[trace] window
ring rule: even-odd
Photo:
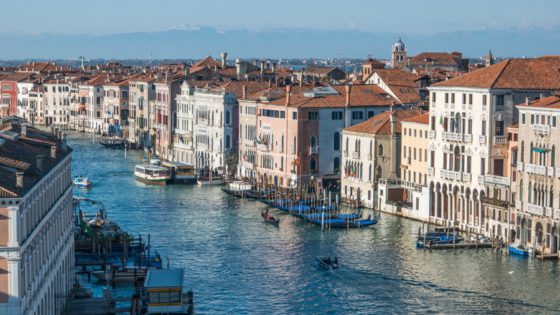
[[[363,112],[361,111],[353,111],[352,114],[352,119],[357,120],[362,120],[363,118]]]
[[[226,120],[226,125],[229,125],[227,126],[231,125],[231,116],[230,111],[226,111],[226,117],[225,122]]]
[[[335,157],[333,163],[333,169],[335,173],[338,173],[340,169],[340,161],[339,157]]]
[[[315,171],[316,169],[316,163],[315,159],[312,159],[310,162],[310,167],[311,171]]]
[[[482,120],[482,128],[481,132],[482,136],[485,136],[486,134],[486,120]]]
[[[383,146],[384,145],[380,144],[379,143],[377,151],[377,155],[382,156],[383,154]]]
[[[434,167],[435,161],[435,151],[430,151],[430,167]]]
[[[504,121],[496,121],[495,124],[495,135],[501,136],[504,135]]]
[[[295,111],[293,112],[292,113],[292,118],[293,120],[297,120],[297,112]]]
[[[434,92],[432,92],[432,103],[433,105],[436,101],[436,93]]]
[[[556,127],[556,116],[553,116],[552,119],[552,127]]]
[[[464,92],[462,95],[462,104],[465,105],[466,103],[466,96],[467,96]]]
[[[231,142],[230,135],[226,135],[226,138],[225,149],[230,149],[231,145]]]
[[[449,103],[449,94],[447,93],[445,93],[445,102],[446,104]]]
[[[308,115],[308,119],[311,120],[318,120],[318,112],[309,112]]]
[[[503,106],[504,104],[504,95],[497,95],[496,100],[496,106]]]
[[[436,117],[434,116],[432,116],[431,119],[430,127],[432,131],[435,131],[436,123]]]
[[[524,124],[525,124],[525,116],[524,112],[521,116],[521,123]]]
[[[534,116],[535,115],[531,114],[531,124],[534,124]]]
[[[481,173],[480,171],[480,175],[485,175],[486,171],[485,170],[486,165],[485,164],[485,158],[481,158],[480,164],[481,163],[480,167]]]
[[[487,105],[487,95],[483,95],[482,104],[483,105]]]
[[[471,94],[469,94],[468,99],[468,104],[471,105],[472,105],[473,99],[473,95]]]
[[[368,119],[374,116],[375,114],[375,112],[373,111],[368,111],[368,116],[367,114]]]
[[[338,131],[334,133],[334,149],[335,151],[339,151],[340,149],[340,134]]]
[[[333,112],[332,113],[332,120],[342,120],[343,118],[343,112],[341,111],[335,111]]]

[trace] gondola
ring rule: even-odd
[[[267,208],[261,212],[261,216],[262,216],[265,222],[273,224],[279,224],[280,220],[274,217],[268,213],[269,209]]]
[[[317,256],[316,259],[320,267],[321,267],[327,270],[331,270],[338,269],[339,267],[338,259],[337,257],[325,256]]]
[[[125,148],[126,142],[124,139],[120,139],[116,138],[116,139],[109,138],[105,138],[103,139],[98,143],[107,148],[116,149],[121,149]]]

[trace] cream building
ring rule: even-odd
[[[0,121],[0,208],[0,314],[10,315],[29,314],[49,315],[60,314],[74,282],[74,241],[72,211],[71,152],[60,132],[52,135],[28,126],[13,119],[6,121]]]
[[[560,229],[560,159],[557,152],[559,146],[560,132],[560,96],[555,95],[517,106],[520,118],[517,163],[517,183],[518,192],[515,201],[517,211],[513,219],[516,224],[515,239],[523,244],[536,247],[537,251],[554,254],[558,253]]]

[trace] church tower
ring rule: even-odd
[[[404,69],[406,67],[407,63],[407,54],[406,49],[404,44],[401,40],[401,38],[399,38],[392,48],[392,55],[391,60],[392,68]]]
[[[486,60],[486,65],[487,67],[494,64],[494,61],[491,50],[490,49]]]

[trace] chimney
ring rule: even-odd
[[[260,64],[260,72],[262,76],[264,74],[265,66],[265,61],[261,61]]]
[[[271,65],[271,72],[273,72],[273,74],[276,70],[276,63],[273,62]]]
[[[18,171],[14,174],[16,174],[16,188],[19,189],[23,189],[24,183],[23,184],[24,176],[24,172],[20,171]]]
[[[390,116],[391,130],[391,134],[394,135],[396,134],[396,118],[392,111],[391,112]]]
[[[286,107],[289,106],[291,99],[292,86],[290,85],[286,85]],[[286,116],[287,118],[287,115]]]
[[[300,71],[300,87],[303,87],[304,76],[304,72],[302,68]]]
[[[21,126],[21,135],[25,137],[27,136],[27,124],[25,123],[24,122]]]
[[[247,98],[247,87],[248,86],[244,85],[242,87],[242,98],[245,99]]]
[[[240,78],[241,74],[241,63],[240,59],[236,59],[235,61],[236,71],[237,77]]]
[[[221,64],[222,68],[226,68],[227,54],[226,52],[222,52],[220,56],[221,56]]]
[[[529,102],[529,97],[526,97],[525,100],[525,104],[528,105],[529,105],[530,101]]]
[[[346,98],[345,106],[348,107],[350,106],[350,96],[352,88],[353,87],[349,84],[347,84],[346,86],[345,84]]]
[[[55,145],[51,145],[51,152],[50,150],[51,154],[51,158],[54,160],[56,160],[57,156],[57,146]]]
[[[37,155],[36,160],[36,166],[40,173],[42,173],[44,169],[44,156],[42,155]]]

